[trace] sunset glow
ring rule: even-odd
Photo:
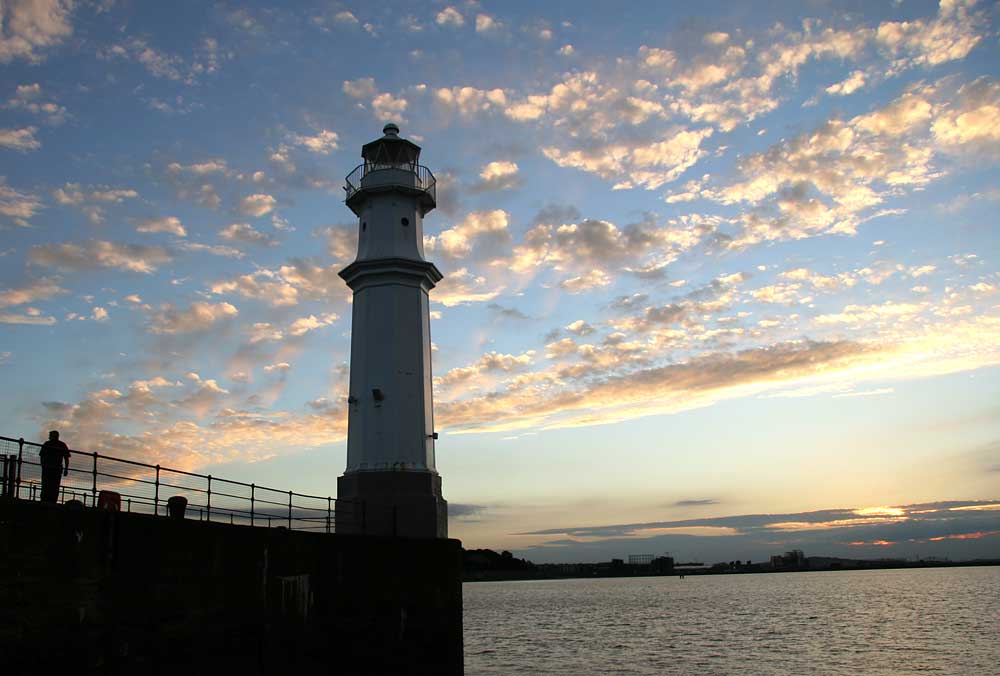
[[[855,553],[860,544],[896,543],[893,555],[1000,555],[994,522],[1000,506],[1000,4],[970,0],[876,3],[644,3],[622,12],[604,3],[189,3],[34,0],[0,6],[0,376],[0,434],[39,441],[56,428],[72,448],[333,498],[345,467],[352,303],[339,271],[354,260],[361,225],[345,204],[344,179],[388,121],[423,149],[420,161],[434,174],[437,206],[423,222],[423,253],[445,276],[429,294],[436,462],[451,509],[450,533],[466,543],[554,561],[671,551],[682,557],[768,557],[780,541],[814,554]]]

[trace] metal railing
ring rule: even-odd
[[[338,501],[330,496],[315,496],[124,459],[96,453],[72,450],[68,475],[61,477],[58,502],[78,500],[85,506],[97,506],[101,491],[115,492],[120,496],[120,511],[165,515],[169,498],[179,496],[186,499],[186,518],[262,527],[283,526],[291,530],[334,532],[337,508],[349,515],[356,509],[363,516],[365,505],[347,501]],[[0,435],[0,461],[3,470],[0,494],[20,499],[41,500],[42,467],[40,456],[41,444]]]
[[[427,192],[431,198],[436,201],[436,180],[433,174],[426,166],[405,164],[381,164],[365,163],[358,166],[346,177],[345,182],[346,199],[348,200],[360,190],[364,188],[363,179],[367,176],[385,171],[405,172],[413,177],[413,183],[397,183],[401,186]],[[381,186],[398,185],[392,181],[387,181],[378,185]]]

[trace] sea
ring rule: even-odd
[[[644,675],[743,676],[761,675],[890,676],[938,674],[952,676],[1000,676],[1000,567],[943,568],[666,577],[648,577],[466,583],[463,588],[466,676],[630,674]]]

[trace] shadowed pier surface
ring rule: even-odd
[[[286,673],[292,668],[324,674],[462,674],[462,600],[459,541],[443,539],[416,539],[322,534],[258,528],[0,499],[0,661],[15,674],[51,673],[55,669],[84,673],[163,673],[179,667],[200,674],[211,668],[242,674]]]

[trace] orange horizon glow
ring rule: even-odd
[[[886,547],[894,545],[898,543],[896,541],[878,540],[868,542],[864,541],[857,541],[846,543],[850,546],[873,546]]]
[[[1000,535],[1000,530],[995,530],[991,531],[981,531],[977,532],[933,537],[928,539],[930,541],[937,542],[947,540],[956,540],[979,539],[990,536],[996,535]]]

